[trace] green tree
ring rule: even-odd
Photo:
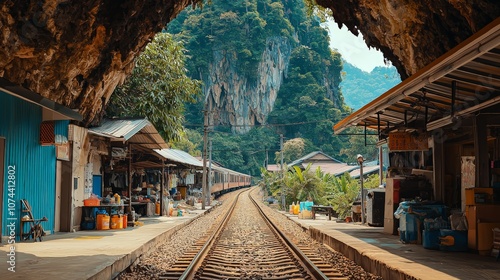
[[[340,151],[340,154],[345,161],[349,163],[357,163],[357,155],[360,154],[368,161],[374,160],[378,158],[378,149],[376,148],[376,144],[377,140],[376,136],[371,135],[367,135],[365,144],[365,138],[364,134],[363,129],[359,128],[351,128],[346,131],[346,133],[350,133],[357,134],[347,137],[348,139],[343,147]],[[373,133],[372,131],[368,133]]]
[[[328,190],[328,194],[327,199],[337,213],[340,220],[348,216],[351,210],[352,205],[359,193],[360,187],[357,180],[353,179],[348,172],[338,177],[333,177],[331,182],[332,184]]]
[[[189,129],[185,129],[184,131],[180,133],[180,137],[176,141],[172,141],[169,143],[170,147],[176,149],[184,151],[194,156],[201,156],[201,151],[203,147],[200,147],[200,144],[203,143],[203,136],[198,131]]]
[[[270,172],[265,169],[266,168],[261,168],[261,179],[258,184],[263,191],[265,191],[266,194],[271,195],[277,197],[280,192],[281,194],[282,188],[282,173],[274,172]]]
[[[296,138],[286,141],[283,145],[283,162],[285,163],[289,163],[297,159],[298,159],[304,155],[305,146],[305,142],[304,139],[300,138]],[[279,151],[275,153],[275,162],[277,163],[281,163],[281,152]]]
[[[196,96],[201,93],[201,82],[188,77],[185,65],[186,56],[182,43],[173,40],[171,35],[166,33],[159,33],[138,58],[136,62],[136,66],[124,85],[118,87],[112,95],[107,110],[107,115],[113,117],[145,117],[149,119],[167,141],[180,138],[183,128],[183,119],[184,103],[194,101]]]

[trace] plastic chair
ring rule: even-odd
[[[40,222],[49,221],[45,216],[40,219],[35,219],[33,214],[32,209],[29,203],[26,199],[21,199],[21,215],[22,213],[21,222],[21,240],[24,241],[28,240],[32,237],[36,243],[37,239],[41,242],[44,235],[45,237],[45,232]],[[27,233],[23,233],[24,227],[24,223],[30,223],[30,231]]]

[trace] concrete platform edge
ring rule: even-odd
[[[396,268],[388,266],[387,264],[378,260],[365,255],[357,249],[347,244],[342,241],[331,236],[312,226],[307,227],[285,215],[289,219],[301,227],[306,231],[308,231],[312,239],[327,246],[327,247],[341,253],[345,256],[359,265],[368,272],[382,277],[384,279],[416,279],[416,278]]]
[[[311,238],[321,243],[342,254],[353,261],[358,265],[368,272],[380,276],[385,279],[413,279],[415,278],[396,268],[389,267],[384,263],[378,260],[365,255],[357,249],[325,233],[318,229],[311,226],[308,230]]]

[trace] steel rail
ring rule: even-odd
[[[304,253],[294,244],[289,240],[281,230],[279,230],[265,214],[264,212],[252,196],[250,196],[250,191],[248,194],[252,202],[256,207],[263,218],[270,227],[288,246],[304,265],[305,267],[312,276],[314,276],[314,279],[329,279]]]

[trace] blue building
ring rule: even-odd
[[[47,217],[49,221],[42,223],[45,230],[50,233],[58,230],[60,218],[60,181],[57,173],[58,159],[67,160],[67,140],[69,120],[81,120],[82,116],[72,110],[47,99],[35,93],[0,78],[0,194],[1,198],[0,203],[0,231],[3,238],[18,237],[20,232],[21,208],[20,199],[27,199],[31,206],[35,218]]]

